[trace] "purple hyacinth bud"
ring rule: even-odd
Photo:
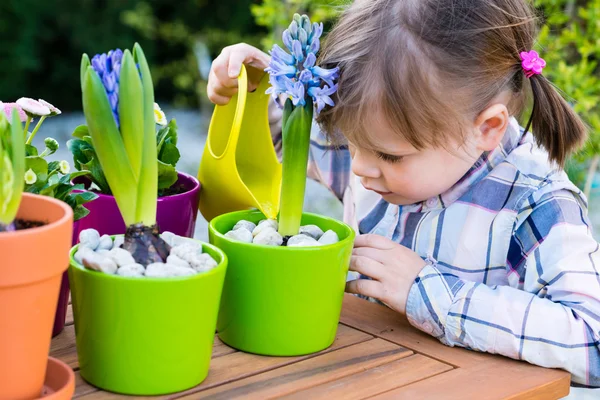
[[[282,37],[283,43],[290,52],[292,51],[292,43],[294,39],[293,39],[289,29],[287,29],[283,32]]]
[[[308,84],[313,78],[313,76],[310,70],[306,69],[300,73],[299,80],[301,82],[304,84]]]
[[[310,53],[316,53],[319,51],[320,47],[320,41],[318,38],[314,38],[310,44],[307,51]]]
[[[292,45],[293,53],[294,57],[298,63],[302,62],[304,59],[304,55],[301,43],[299,40],[294,40]]]
[[[315,65],[316,61],[316,55],[313,53],[309,53],[306,58],[303,65],[304,68],[311,68]]]
[[[294,57],[290,54],[286,52],[280,47],[276,44],[275,44],[270,52],[271,56],[277,60],[275,61],[277,61],[284,64],[293,65],[295,61]]]
[[[307,33],[303,28],[299,28],[298,33],[298,40],[299,40],[301,44],[303,49],[307,47],[308,35]]]
[[[108,54],[99,54],[94,56],[91,63],[94,70],[98,73],[106,92],[117,126],[119,126],[119,116],[118,112],[119,94],[119,87],[120,71],[123,54],[122,50],[118,49],[108,51]]]
[[[297,23],[295,22],[297,21],[294,21],[290,24],[289,29],[289,30],[293,39],[298,39],[298,30],[299,28]]]

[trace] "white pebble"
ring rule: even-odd
[[[298,233],[303,234],[309,236],[316,240],[317,240],[323,235],[323,231],[318,226],[314,225],[304,225],[306,226],[301,226]]]
[[[280,246],[283,242],[283,238],[272,226],[267,226],[266,228],[261,230],[254,238],[253,243],[258,244],[274,246]],[[257,229],[259,229],[261,225],[258,226]]]
[[[146,267],[145,274],[146,277],[169,277],[184,276],[188,276],[196,274],[196,271],[190,268],[183,267],[161,263],[152,263]]]
[[[124,249],[120,248],[113,248],[108,255],[120,268],[126,265],[135,264],[136,262],[134,258],[130,252]]]
[[[214,268],[218,265],[217,263],[209,254],[203,253],[191,261],[190,263],[193,269],[198,272],[205,272]]]
[[[86,229],[81,231],[79,236],[80,246],[83,247],[88,247],[93,250],[96,250],[100,242],[100,236],[98,232],[94,229]]]
[[[111,258],[103,256],[97,253],[88,253],[83,256],[83,265],[87,268],[109,274],[115,274],[117,270],[117,266],[115,262]]]
[[[123,245],[124,241],[124,236],[116,236],[113,242],[113,244],[112,249],[116,248],[120,248]]]
[[[143,277],[145,272],[145,271],[144,267],[140,264],[135,263],[133,264],[125,265],[117,269],[117,275],[127,277]]]
[[[104,249],[98,249],[95,251],[95,253],[101,255],[105,257],[109,257],[110,255],[110,250]]]
[[[239,230],[237,229],[244,228],[250,232],[251,232],[256,228],[256,224],[253,223],[253,222],[245,220],[241,220],[233,227],[232,231]]]
[[[171,248],[170,254],[173,254],[186,261],[189,262],[197,256],[202,254],[202,249],[201,245],[192,242],[188,242],[176,246]]]
[[[91,254],[89,253],[94,254],[94,252],[91,248],[83,246],[84,247],[80,246],[74,256],[74,258],[79,264],[83,265],[83,257],[86,255]]]
[[[244,227],[227,232],[224,236],[226,237],[237,241],[248,243],[252,243],[253,239],[253,236],[250,230],[249,230]]]
[[[270,228],[276,231],[278,230],[278,224],[276,220],[262,220],[255,229],[253,229],[252,233],[254,237],[258,236],[259,234],[265,230]]]
[[[289,247],[306,247],[317,246],[321,245],[318,241],[311,237],[304,234],[300,234],[292,237],[288,240],[287,245]]]
[[[323,234],[319,240],[319,242],[323,245],[333,244],[339,242],[339,238],[336,232],[332,231],[333,230],[328,230]]]
[[[113,243],[112,238],[108,235],[102,235],[100,238],[98,246],[95,250],[108,250],[112,249],[113,245]]]
[[[174,254],[170,254],[167,258],[166,263],[170,265],[175,265],[190,268],[190,264],[185,260],[181,259],[181,258]]]

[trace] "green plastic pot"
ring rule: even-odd
[[[220,299],[227,266],[227,258],[221,250],[208,244],[203,244],[204,251],[214,257],[219,265],[211,271],[187,277],[167,278],[130,278],[106,274],[86,269],[72,258],[78,247],[71,249],[71,264],[69,270],[77,349],[81,376],[92,385],[113,392],[136,395],[156,395],[178,392],[198,385],[207,377],[210,363]]]
[[[277,247],[244,243],[232,240],[224,236],[240,219],[257,222],[265,217],[258,211],[241,211],[222,215],[211,220],[209,227],[210,242],[224,251],[229,261],[217,326],[220,339],[230,346],[243,351],[257,354],[277,356],[291,356],[308,354],[320,351],[330,346],[335,339],[340,316],[346,279],[355,235],[351,227],[333,219],[308,213],[303,215],[302,224],[315,224],[325,231],[331,229],[339,235],[340,243],[316,247]]]

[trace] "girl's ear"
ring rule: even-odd
[[[475,121],[474,126],[476,134],[476,144],[478,149],[482,151],[491,151],[496,148],[501,141],[508,126],[510,118],[509,115],[508,110],[505,104],[498,103],[488,107],[479,114]]]

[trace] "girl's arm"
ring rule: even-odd
[[[329,143],[317,124],[313,121],[311,136],[311,144],[309,152],[308,177],[317,181],[324,185],[334,193],[338,199],[342,200],[349,183],[351,167],[351,158],[347,146],[341,146],[337,147]],[[279,158],[281,158],[281,137],[282,130],[281,126],[282,112],[273,101],[269,107],[269,119],[273,141],[276,150]]]
[[[507,269],[509,282],[515,282],[515,286],[489,286],[462,280],[452,274],[442,274],[434,264],[424,268],[410,291],[406,311],[411,324],[435,336],[450,347],[456,345],[527,361],[540,366],[565,369],[570,372],[574,383],[592,387],[600,387],[600,258],[599,245],[594,239],[584,211],[585,205],[576,193],[565,190],[530,199],[520,212],[522,222],[514,233],[509,253]]]

